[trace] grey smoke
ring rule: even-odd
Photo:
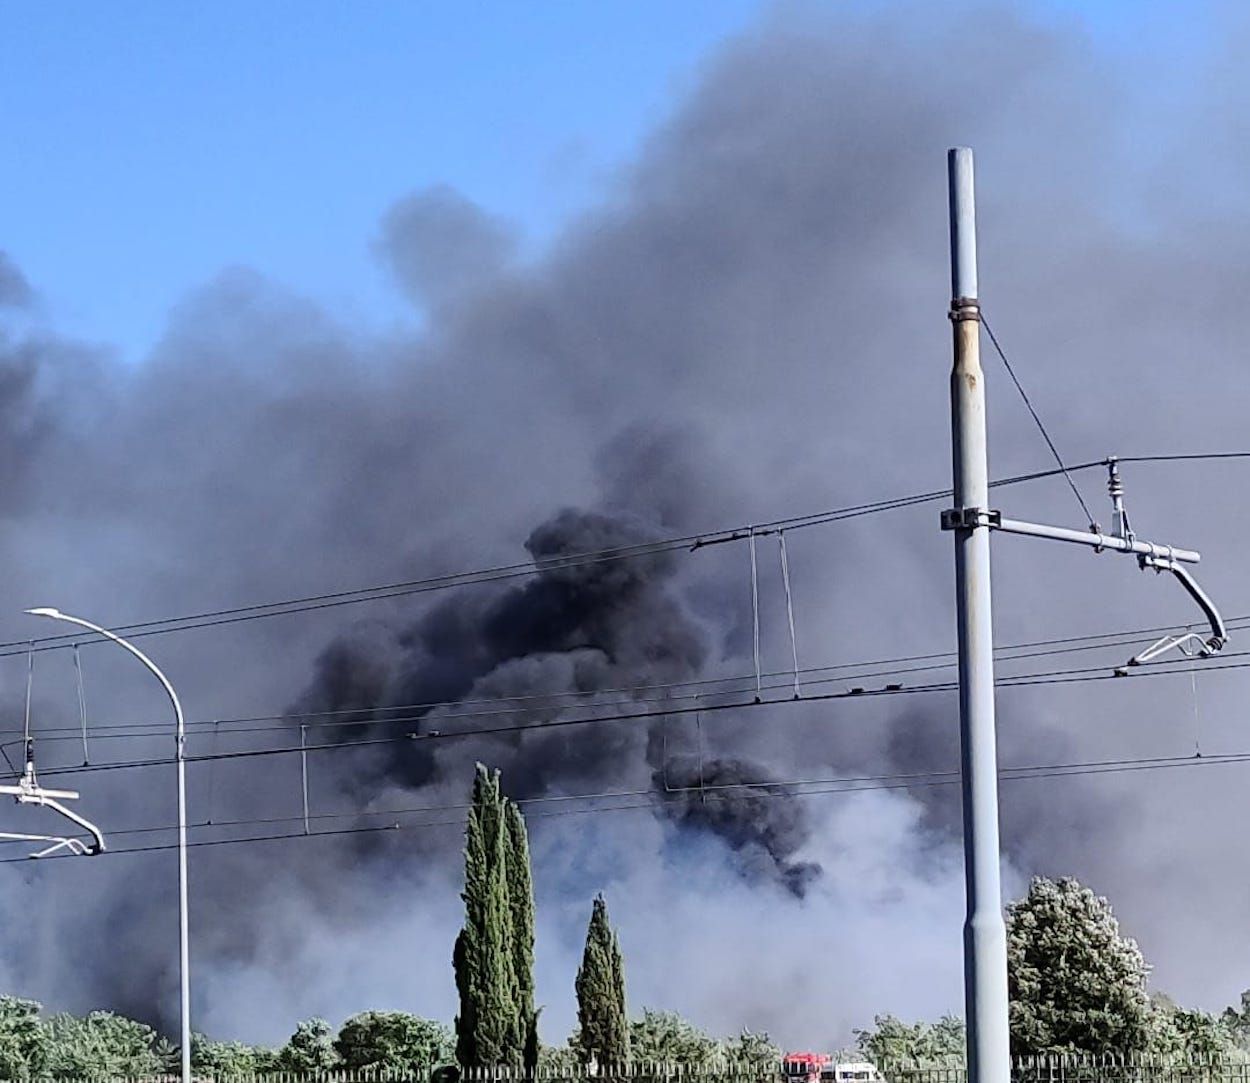
[[[4,251],[0,250],[0,308],[24,308],[30,304],[34,296],[33,290],[25,276],[20,269]]]
[[[1213,66],[1182,126],[1133,109],[1137,84],[1109,73],[1094,43],[1001,8],[862,16],[780,8],[719,52],[594,208],[529,265],[512,256],[506,229],[444,192],[399,203],[378,245],[420,311],[420,330],[385,336],[352,326],[248,270],[228,270],[179,305],[153,354],[132,368],[37,325],[4,340],[0,554],[10,572],[10,610],[47,603],[112,623],[517,562],[595,539],[682,534],[943,486],[948,480],[945,147],[977,147],[984,303],[1066,456],[1245,447],[1242,280],[1250,244],[1233,131],[1246,94],[1239,68]],[[959,1009],[960,870],[950,814],[922,791],[745,801],[746,809],[807,810],[752,837],[684,798],[655,809],[563,818],[531,806],[540,901],[540,996],[550,1039],[566,1032],[585,901],[604,888],[622,928],[635,1002],[675,1007],[720,1030],[768,1026],[784,1041],[835,1044],[879,1010],[914,1016]],[[292,742],[295,722],[319,710],[602,688],[620,681],[749,673],[751,624],[745,550],[722,546],[572,584],[555,568],[528,581],[150,639],[196,719],[294,715],[285,731],[258,735],[197,728],[192,752]],[[393,1006],[449,1018],[460,828],[433,813],[411,832],[197,849],[192,872],[198,1019],[224,1036],[279,1040],[296,1017]],[[1250,947],[1193,932],[1237,924],[1249,903],[1236,767],[1005,784],[1009,886],[1036,870],[1072,872],[1110,895],[1173,995],[1209,1008],[1234,1000],[1250,969]],[[169,854],[7,869],[0,915],[15,935],[0,954],[4,987],[63,1008],[119,1007],[168,1022],[176,1005]],[[952,639],[949,541],[929,507],[789,535],[802,665],[947,650]],[[651,730],[620,725],[412,745],[397,754],[324,751],[310,757],[314,810],[366,826],[381,809],[462,804],[471,757],[498,761],[518,793],[652,788]],[[1003,757],[1092,759],[1244,747],[1237,675],[1188,678],[1002,690]],[[908,719],[891,699],[801,704],[704,719],[703,768],[744,760],[776,780],[951,765],[954,704],[938,695]],[[1126,563],[1013,538],[995,546],[996,635],[1002,643],[1192,619],[1183,597]],[[1125,477],[1136,528],[1204,551],[1203,585],[1237,613],[1247,515],[1235,468],[1137,468]],[[207,819],[299,817],[298,764],[288,756],[197,768],[191,806]],[[129,845],[122,829],[170,822],[172,779],[160,770],[83,777],[83,807]],[[164,720],[167,705],[125,658],[83,651],[95,720]],[[1044,450],[991,362],[992,471],[999,476],[1047,465]],[[761,545],[765,669],[790,665],[774,546]],[[39,661],[37,726],[73,725],[77,713],[67,659]],[[1004,510],[1070,524],[1077,510],[1060,484],[1002,491]],[[168,736],[97,743],[99,758],[169,754]],[[477,724],[468,702],[426,714],[419,730]],[[776,875],[821,865],[802,898],[775,888]],[[3,674],[6,704],[20,703],[25,661],[16,655]],[[42,741],[40,766],[74,763],[77,751]],[[673,727],[673,776],[692,747],[686,724]],[[842,962],[857,981],[830,989],[826,959]],[[17,615],[0,622],[5,641],[33,634]],[[537,703],[533,720],[559,717],[558,703]]]
[[[385,217],[378,251],[406,292],[419,304],[448,303],[479,286],[483,279],[499,274],[511,262],[515,252],[515,240],[506,223],[492,217],[452,189],[441,187],[409,196],[394,205]]]

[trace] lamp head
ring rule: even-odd
[[[41,607],[26,610],[26,614],[59,619],[64,615],[57,609],[52,607]]]

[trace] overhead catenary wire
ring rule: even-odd
[[[624,803],[573,808],[527,810],[527,819],[533,819],[637,810],[654,811],[675,794],[696,794],[700,801],[756,801],[774,798],[802,798],[831,795],[950,786],[958,783],[958,771],[947,771],[803,781],[761,781],[727,784],[722,787],[752,791],[745,794],[717,793],[714,786],[618,791],[584,795],[556,795],[518,800],[518,805],[529,806],[547,801],[598,800],[645,797]],[[1048,765],[1025,765],[1003,768],[1002,782],[1010,782],[1250,763],[1250,751],[1195,758],[1191,753],[1183,756],[1115,759]],[[467,822],[465,815],[446,819],[407,824],[395,822],[382,825],[190,841],[189,847],[212,847],[417,830],[446,826],[463,827]],[[316,815],[321,819],[408,815],[420,812],[442,812],[468,808],[468,804],[444,804],[403,809]],[[100,856],[157,852],[176,848],[175,843],[111,848]],[[233,821],[228,824],[191,826],[252,826],[297,821],[301,816]],[[121,835],[173,830],[172,826],[123,829],[112,834]],[[27,856],[0,858],[0,864],[32,861]]]
[[[752,526],[741,526],[714,530],[617,547],[392,583],[116,625],[113,630],[132,639],[212,627],[481,584],[495,583],[603,562],[630,559],[683,549],[694,550],[744,540]],[[948,499],[950,489],[935,490],[758,523],[753,528],[757,534],[770,534],[782,529],[798,530]],[[99,642],[98,638],[74,632],[35,638],[0,642],[0,657],[9,657],[33,642],[35,651],[63,649],[75,641],[85,644]],[[1050,468],[990,481],[990,487],[1010,486],[1053,477],[1064,471]],[[1103,466],[1104,459],[1067,467],[1069,472]]]
[[[1245,459],[1250,459],[1250,451],[1234,451],[1232,452],[1156,454],[1152,455],[1117,456],[1117,460],[1122,463],[1192,462],[1197,461],[1211,461]]]
[[[786,698],[734,700],[726,703],[675,707],[667,706],[660,710],[638,711],[455,730],[373,737],[305,745],[307,751],[329,752],[410,743],[432,742],[629,721],[639,722],[698,712],[716,712],[856,699],[947,693],[957,690],[957,682],[946,681],[914,686],[890,686],[880,689],[856,689],[805,695],[800,699]],[[1129,671],[1110,671],[1102,666],[1009,675],[997,681],[998,687],[1011,688],[1098,682],[1122,679]],[[48,775],[68,775],[156,767],[172,762],[166,756],[146,759],[52,768],[41,773]],[[190,764],[300,753],[301,745],[248,749],[185,757]],[[1152,667],[1130,671],[1135,679],[1175,675],[1173,665],[1187,663],[1187,658],[1157,661]],[[1227,657],[1247,657],[1247,661],[1207,663],[1207,670],[1229,670],[1250,668],[1250,651]]]
[[[457,700],[424,701],[397,705],[375,705],[314,712],[290,711],[279,714],[253,715],[188,722],[188,727],[223,732],[228,735],[292,731],[295,724],[319,728],[358,728],[418,723],[434,710],[456,708],[454,718],[458,720],[511,715],[532,710],[534,704],[569,709],[558,702],[613,695],[626,698],[584,705],[589,708],[690,699],[697,695],[725,695],[744,690],[728,687],[735,684],[752,685],[753,674],[744,674],[598,689],[559,690],[544,693]],[[798,671],[809,684],[905,676],[954,668],[954,652],[945,651],[806,667]],[[1005,663],[1130,646],[1139,638],[1188,626],[1171,624],[1052,638],[1000,646],[994,650],[1000,661]],[[134,739],[165,735],[167,722],[128,722],[94,725],[98,739]],[[762,673],[766,691],[790,685],[791,669]],[[70,740],[71,727],[53,727],[40,731],[42,741]],[[1250,625],[1250,614],[1229,618],[1227,625],[1235,630]],[[487,708],[470,711],[461,709],[467,706]],[[1221,657],[1239,657],[1241,651]],[[253,724],[265,722],[279,723],[267,726]]]
[[[562,804],[641,796],[666,797],[688,795],[703,802],[705,795],[719,791],[753,790],[749,796],[803,796],[808,792],[854,792],[896,787],[875,785],[880,783],[924,785],[957,778],[959,769],[779,779],[766,778],[726,783],[707,783],[701,776],[697,784],[673,787],[665,778],[662,786],[568,794],[549,794],[515,799],[515,803],[526,808],[549,804]],[[363,819],[471,809],[472,802],[445,802],[376,809],[355,809],[333,812],[265,817],[250,817],[231,820],[206,819],[189,825],[191,829],[200,830],[348,819]],[[1124,758],[1061,763],[1004,765],[1001,770],[1005,779],[1031,777],[1061,777],[1066,774],[1101,773],[1103,769],[1150,765],[1182,765],[1202,757],[1180,756]],[[146,834],[176,830],[174,823],[126,828],[113,828],[111,836]],[[1209,757],[1210,764],[1250,761],[1250,751]],[[801,787],[847,786],[844,790],[805,790]],[[757,794],[757,790],[785,792]]]
[[[616,548],[456,573],[220,609],[116,625],[114,630],[133,638],[181,632],[360,603],[384,600],[475,584],[492,583],[536,575],[548,570],[648,555],[684,548],[695,549],[742,540],[751,528],[747,526],[709,531]],[[936,490],[762,523],[753,528],[759,533],[772,533],[779,529],[800,529],[889,511],[950,498],[951,489]],[[62,633],[29,640],[0,641],[0,657],[10,657],[32,642],[36,651],[63,649],[74,642],[93,643],[101,641],[78,633]],[[1105,466],[1109,460],[1104,458],[989,481],[990,488],[1009,486]],[[1192,461],[1250,458],[1250,451],[1168,455],[1116,456],[1119,462]]]

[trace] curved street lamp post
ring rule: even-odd
[[[27,614],[63,621],[80,626],[116,643],[137,658],[158,679],[173,705],[176,719],[176,748],[178,815],[179,891],[181,1058],[181,1083],[191,1083],[191,1035],[190,1012],[188,889],[185,748],[185,720],[179,699],[170,681],[151,659],[133,645],[115,633],[84,619],[66,614],[53,607],[28,609]]]

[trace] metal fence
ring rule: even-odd
[[[1250,1060],[1243,1054],[1210,1056],[1188,1055],[1108,1055],[1102,1056],[1045,1056],[1012,1058],[1011,1083],[1250,1083]],[[887,1083],[967,1083],[967,1068],[961,1059],[942,1062],[902,1062],[881,1064],[880,1071]]]
[[[315,1074],[276,1072],[249,1074],[216,1074],[210,1071],[193,1071],[195,1083],[781,1083],[780,1066],[715,1062],[697,1066],[656,1062],[632,1062],[625,1064],[590,1067],[577,1065],[542,1065],[530,1072],[511,1067],[463,1069],[453,1065],[432,1066],[428,1069],[339,1071]],[[134,1076],[104,1075],[76,1078],[31,1076],[12,1081],[0,1077],[0,1083],[180,1083],[180,1076]]]
[[[784,1083],[779,1064],[715,1062],[695,1066],[660,1062],[631,1062],[627,1064],[598,1066],[545,1065],[530,1073],[514,1068],[462,1069],[445,1065],[423,1070],[388,1071],[374,1070],[317,1074],[271,1073],[240,1075],[195,1071],[196,1083]],[[1186,1056],[1174,1055],[1026,1057],[1012,1060],[1011,1083],[1250,1083],[1250,1053],[1213,1056]],[[946,1061],[884,1062],[878,1066],[885,1083],[969,1083],[963,1058]],[[180,1083],[177,1075],[133,1077],[103,1075],[78,1079],[28,1077],[19,1083]]]

